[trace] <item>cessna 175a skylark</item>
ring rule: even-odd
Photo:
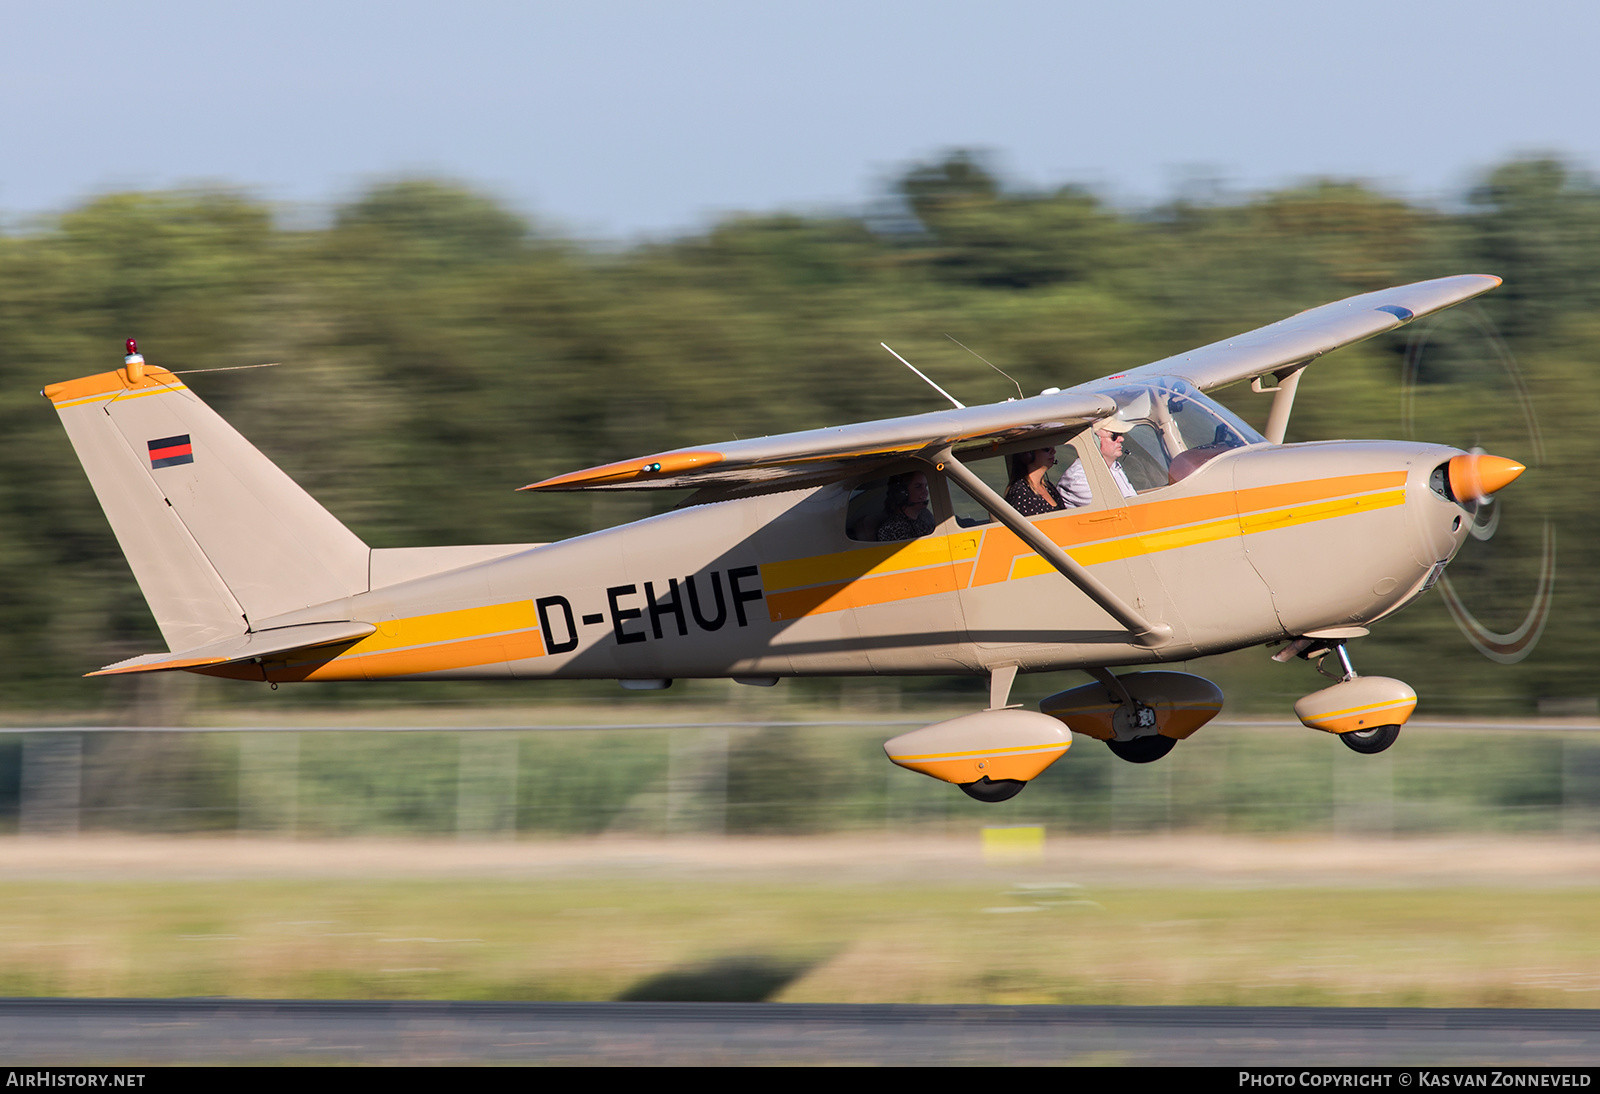
[[[1430,443],[1360,440],[1282,444],[1300,372],[1320,356],[1492,290],[1499,278],[1466,274],[1369,293],[1313,309],[1246,334],[1073,388],[997,403],[658,453],[556,476],[523,489],[549,491],[697,488],[680,507],[658,516],[557,543],[370,549],[166,370],[146,365],[131,340],[124,367],[47,388],[170,650],[125,660],[91,675],[181,670],[254,681],[504,678],[616,679],[628,688],[666,688],[674,678],[725,678],[765,686],[789,676],[884,674],[987,675],[990,708],[898,736],[885,745],[890,759],[992,802],[1012,797],[1085,733],[1134,763],[1158,759],[1220,711],[1222,692],[1203,677],[1160,669],[1111,674],[1110,667],[1156,665],[1281,641],[1279,658],[1332,656],[1341,681],[1298,701],[1300,721],[1367,753],[1389,747],[1417,702],[1404,682],[1354,673],[1343,644],[1431,588],[1467,537],[1475,509],[1525,469],[1510,460]],[[1061,488],[1002,495],[968,464],[1007,456],[1022,471],[1043,465],[1059,445]],[[1038,713],[1006,706],[1017,672],[1085,669],[1095,682],[1047,698]],[[1265,437],[1204,393],[1242,381],[1274,394]]]

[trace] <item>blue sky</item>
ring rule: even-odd
[[[272,201],[317,206],[350,196],[375,179],[421,174],[464,180],[573,235],[615,239],[692,230],[731,210],[860,208],[906,165],[958,146],[987,150],[1018,185],[1087,184],[1120,201],[1152,200],[1195,178],[1252,190],[1314,175],[1363,178],[1402,196],[1429,199],[1458,194],[1477,170],[1511,155],[1556,151],[1585,166],[1600,165],[1600,127],[1595,118],[1600,5],[1536,0],[1519,4],[1432,0],[1300,5],[1233,0],[1198,3],[755,3],[314,3],[64,2],[10,7],[0,39],[0,213],[9,221],[69,207],[103,190],[201,184],[237,185]]]

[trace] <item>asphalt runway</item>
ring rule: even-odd
[[[0,999],[0,1054],[8,1066],[128,1066],[178,1064],[610,1064],[614,1065],[819,1064],[1030,1065],[1040,1064],[1432,1067],[1478,1065],[1582,1067],[1600,1064],[1600,1010],[1519,1010],[1364,1008],[878,1005],[672,1003],[551,1003],[82,999]]]

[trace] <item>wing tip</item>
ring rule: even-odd
[[[1494,290],[1504,284],[1504,279],[1497,275],[1481,273],[1459,275],[1453,278],[1441,279],[1459,284],[1465,283],[1471,285],[1471,290],[1464,295],[1461,300],[1469,299]]]

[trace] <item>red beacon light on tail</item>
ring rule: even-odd
[[[124,364],[124,371],[130,383],[137,382],[142,379],[143,369],[145,362],[143,356],[139,353],[136,340],[128,337],[125,342],[126,354]]]

